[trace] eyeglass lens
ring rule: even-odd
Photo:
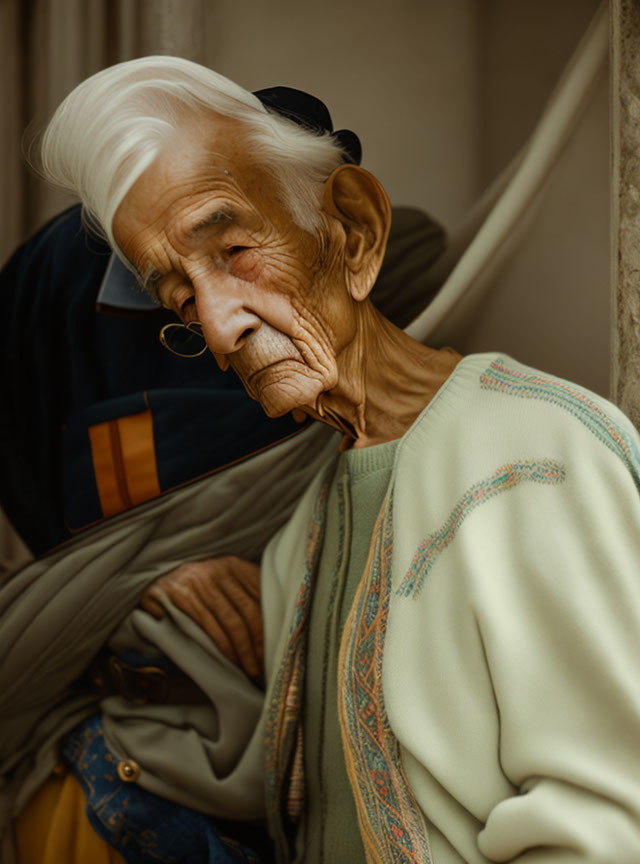
[[[177,355],[185,357],[197,357],[206,351],[202,329],[202,325],[198,322],[191,322],[187,325],[173,323],[165,325],[160,332],[160,341],[163,346]]]

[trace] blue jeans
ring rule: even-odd
[[[62,757],[82,785],[87,801],[87,816],[98,835],[119,852],[128,864],[238,864],[261,864],[257,854],[226,833],[225,826],[205,814],[171,802],[147,791],[134,782],[124,782],[117,776],[117,759],[108,751],[104,740],[101,715],[97,714],[85,720],[62,740]],[[247,833],[252,832],[252,826],[247,825]]]

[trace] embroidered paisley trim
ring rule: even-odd
[[[393,539],[391,506],[383,506],[375,529],[365,576],[360,585],[346,623],[340,652],[338,700],[341,730],[347,770],[355,798],[359,825],[367,860],[371,864],[430,864],[431,858],[426,827],[418,804],[411,791],[402,767],[398,742],[390,726],[383,700],[382,667],[391,582],[391,558]]]
[[[396,592],[397,596],[418,596],[428,574],[443,551],[451,544],[464,521],[473,510],[500,494],[516,487],[525,482],[533,482],[554,485],[564,482],[566,475],[564,467],[555,460],[545,459],[509,463],[498,468],[493,474],[470,487],[456,504],[443,526],[427,536],[416,552],[406,574]]]

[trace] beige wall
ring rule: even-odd
[[[251,89],[280,84],[307,89],[327,102],[337,128],[345,126],[357,132],[363,141],[364,164],[382,180],[394,201],[429,208],[449,225],[462,217],[474,197],[477,186],[477,118],[478,12],[482,4],[476,0],[370,0],[327,0],[321,3],[279,0],[257,4],[254,0],[226,0],[212,5],[207,24],[208,43],[217,70]]]
[[[552,175],[537,208],[532,212],[521,245],[479,302],[462,306],[438,333],[438,342],[453,342],[464,352],[495,350],[505,351],[532,365],[581,383],[607,396],[609,387],[609,261],[608,82],[604,76],[590,105]]]
[[[479,17],[479,92],[481,129],[477,148],[480,180],[486,183],[514,155],[530,133],[570,55],[580,39],[599,4],[599,0],[481,0],[482,13]]]
[[[447,331],[464,352],[501,349],[531,364],[577,381],[607,396],[609,389],[609,323],[610,307],[609,270],[609,106],[607,77],[603,75],[587,110],[551,178],[522,243],[481,304],[466,309],[452,321]],[[598,6],[597,0],[491,0],[481,21],[481,129],[478,142],[479,178],[484,184],[512,157],[527,138],[568,57]]]

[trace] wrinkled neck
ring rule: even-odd
[[[379,313],[368,299],[356,306],[356,331],[353,339],[338,357],[339,380],[335,388],[321,394],[311,414],[343,432],[342,449],[366,447],[396,439],[403,435],[449,376],[462,357],[451,349],[434,350],[417,342]]]

